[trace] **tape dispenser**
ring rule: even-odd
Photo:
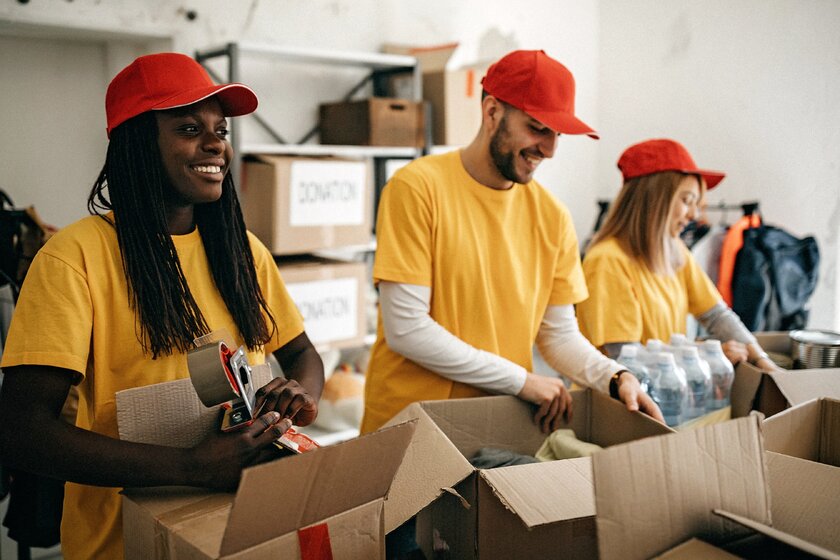
[[[252,367],[248,362],[244,345],[232,351],[232,346],[224,341],[230,338],[215,332],[195,340],[196,347],[187,353],[188,370],[193,386],[201,401],[207,408],[220,405],[224,410],[221,426],[223,432],[233,431],[252,424],[261,411],[255,409],[255,392]],[[275,447],[282,452],[300,453],[319,448],[318,444],[309,437],[291,428],[274,442]]]

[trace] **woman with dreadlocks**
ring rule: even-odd
[[[202,67],[186,55],[165,53],[139,57],[112,80],[105,98],[109,141],[106,161],[88,200],[92,215],[58,232],[35,258],[20,296],[2,360],[5,377],[0,396],[0,458],[9,466],[67,481],[62,526],[62,551],[65,558],[119,558],[123,555],[119,490],[125,486],[188,485],[230,489],[237,485],[242,468],[254,463],[261,451],[294,423],[304,426],[314,421],[323,384],[323,365],[303,329],[302,320],[286,290],[269,251],[245,229],[229,167],[233,156],[227,137],[226,117],[248,114],[258,106],[255,94],[242,84],[214,85]],[[262,363],[269,352],[277,358],[284,373],[257,392],[257,406],[263,406],[261,416],[244,431],[214,434],[190,450],[118,441],[115,402],[116,391],[186,377],[186,355],[198,337],[223,329],[247,349],[249,364]],[[76,427],[63,423],[58,416],[72,383],[78,385],[80,404]]]

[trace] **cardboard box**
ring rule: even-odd
[[[416,47],[400,45],[386,45],[383,50],[393,54],[405,54],[416,57],[419,61],[422,73],[423,99],[430,103],[432,112],[432,138],[434,145],[465,146],[475,138],[481,124],[481,80],[490,64],[486,62],[449,70],[446,67],[450,58],[457,48],[458,42],[443,45],[428,47]],[[407,81],[406,77],[396,77],[393,79]],[[391,87],[400,88],[401,84],[397,82]]]
[[[771,495],[765,466],[760,414],[683,432],[612,447],[592,456],[599,552],[602,560],[655,558],[686,559],[732,557],[715,550],[719,546],[739,558],[801,558],[811,554],[824,558],[835,558],[830,551],[771,526]]]
[[[840,399],[820,398],[801,404],[765,420],[763,427],[767,451],[766,456],[772,499],[772,512],[775,527],[840,554],[840,444]]]
[[[405,423],[341,444],[245,469],[236,494],[193,488],[163,488],[125,489],[123,499],[123,524],[127,559],[184,560],[227,558],[245,560],[270,557],[291,558],[311,558],[313,551],[329,552],[333,558],[384,558],[383,501],[413,433],[415,424]],[[177,381],[123,391],[116,394],[120,439],[167,445],[190,446],[202,440],[208,429],[217,429],[216,422],[206,423],[207,428],[192,430],[188,438],[173,426],[197,426],[196,414],[218,419],[217,408],[203,408],[188,378]]]
[[[422,148],[425,144],[425,115],[423,103],[405,99],[372,97],[364,100],[324,104],[319,105],[320,123],[320,143],[325,144],[377,146],[404,146]]]
[[[834,368],[765,372],[751,364],[741,363],[736,368],[731,394],[732,417],[745,417],[751,410],[756,410],[769,417],[795,405],[803,403],[811,399],[825,396],[829,397],[840,398],[840,369]]]
[[[367,266],[360,262],[348,262],[312,257],[291,259],[278,260],[278,267],[290,295],[304,318],[304,327],[311,341],[317,346],[335,348],[358,346],[363,342],[366,334]]]
[[[240,199],[246,225],[276,256],[307,253],[330,248],[371,243],[373,207],[372,170],[370,161],[335,158],[313,158],[261,155],[246,159],[243,169],[243,179]]]
[[[561,547],[573,557],[595,558],[594,506],[588,458],[575,459],[478,471],[467,461],[482,447],[492,447],[533,455],[546,438],[533,423],[533,408],[516,397],[498,397],[416,402],[403,410],[389,424],[412,419],[419,420],[414,439],[396,476],[386,507],[386,531],[390,531],[422,509],[417,518],[418,541],[427,557],[472,558],[555,557]],[[574,414],[571,426],[579,439],[604,446],[639,438],[673,432],[669,428],[639,413],[631,413],[620,403],[598,392],[582,390],[572,392]]]

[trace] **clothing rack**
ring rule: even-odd
[[[727,204],[722,201],[716,204],[707,205],[704,209],[705,211],[709,211],[713,210],[726,212],[729,211],[742,210],[745,215],[750,215],[756,213],[759,209],[759,201],[750,201],[739,204]]]

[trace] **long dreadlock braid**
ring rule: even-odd
[[[139,339],[145,352],[156,358],[176,351],[185,352],[194,347],[194,339],[209,332],[209,328],[189,289],[175,248],[167,229],[164,199],[170,185],[159,150],[157,120],[151,111],[131,119],[112,130],[105,163],[88,198],[88,211],[106,219],[102,211],[113,210],[118,241],[128,285],[130,305],[138,319]],[[253,350],[269,341],[276,324],[257,282],[253,258],[232,179],[227,175],[224,180],[221,200],[195,206],[195,216],[214,281],[248,348]],[[266,323],[266,316],[271,324],[271,330]]]

